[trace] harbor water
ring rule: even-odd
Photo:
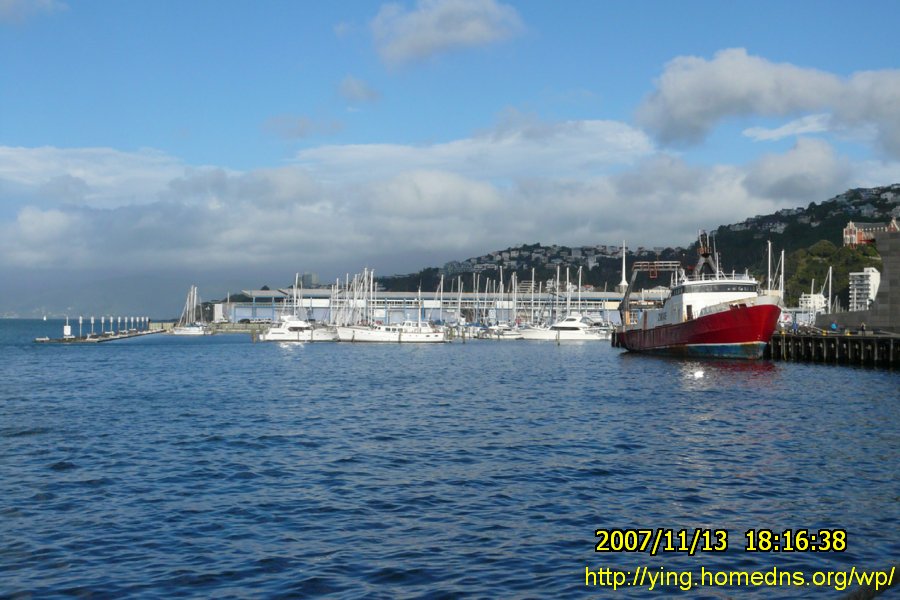
[[[890,568],[900,557],[900,375],[895,371],[792,363],[672,360],[625,353],[605,343],[568,344],[482,341],[445,344],[255,344],[247,334],[189,338],[161,335],[89,345],[34,344],[35,336],[59,337],[60,321],[1,320],[0,339],[0,597],[431,598],[727,597],[840,598],[855,586],[700,586],[700,570],[806,573]],[[595,529],[727,530],[726,552],[595,552]],[[844,552],[745,552],[747,530],[847,530]],[[601,587],[586,579],[586,570],[632,573],[644,566],[653,572],[694,572],[692,587]]]

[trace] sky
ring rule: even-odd
[[[657,1],[431,0],[324,2],[207,0],[171,1],[0,0],[0,316],[132,314],[160,318],[177,316],[192,283],[206,301],[245,289],[290,285],[296,272],[315,272],[324,282],[369,268],[382,275],[405,273],[522,244],[665,246],[690,244],[699,230],[829,199],[849,189],[900,183],[900,6],[896,1]]]

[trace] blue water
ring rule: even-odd
[[[474,341],[441,345],[255,344],[245,335],[182,338],[159,335],[95,345],[32,344],[34,336],[61,334],[60,322],[4,320],[0,330],[0,596],[180,597],[483,598],[666,597],[680,592],[676,586],[658,590],[585,587],[585,568],[692,570],[812,570],[886,568],[900,558],[900,374],[889,371],[786,363],[670,360],[624,353],[607,345]],[[724,554],[595,554],[595,528],[727,528],[730,549]],[[849,533],[845,553],[745,553],[743,533],[750,528],[845,528]],[[848,593],[828,588],[693,588],[685,597],[836,598]]]

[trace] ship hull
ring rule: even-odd
[[[616,343],[630,351],[661,353],[695,357],[760,359],[778,323],[781,308],[774,304],[736,307],[681,323],[661,326],[647,329],[634,328],[618,331]]]

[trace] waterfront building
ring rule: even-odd
[[[871,267],[867,267],[861,272],[853,272],[849,274],[849,311],[860,311],[867,310],[876,297],[880,282],[880,272],[876,269]]]

